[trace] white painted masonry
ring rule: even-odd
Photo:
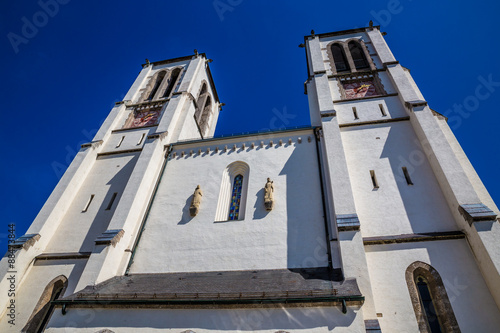
[[[397,61],[376,26],[304,37],[308,68],[306,90],[308,97],[311,126],[299,129],[213,138],[221,106],[205,54],[200,54],[145,64],[123,101],[116,103],[91,143],[84,144],[27,232],[16,246],[16,326],[9,324],[9,297],[0,296],[0,332],[18,332],[28,323],[35,327],[47,319],[46,332],[339,332],[420,332],[417,320],[420,300],[408,287],[416,283],[405,272],[418,261],[435,270],[443,282],[427,281],[430,286],[446,293],[451,308],[437,312],[443,331],[496,332],[500,326],[500,228],[497,208],[442,115],[431,109],[408,70]],[[238,172],[244,176],[240,217],[236,220],[228,220],[233,178]],[[170,74],[175,69],[182,69],[170,95],[161,97],[169,82],[162,81],[153,100],[147,99],[160,70]],[[135,128],[123,128],[141,110],[160,110],[157,123]],[[346,46],[348,70],[338,72],[330,48],[334,41]],[[0,261],[0,295],[8,295],[10,271],[7,256]],[[200,97],[210,96],[212,102],[205,132],[200,125]],[[350,41],[358,42],[367,59],[365,65],[356,65],[347,45]],[[369,82],[376,88],[374,95],[357,95],[361,90],[344,87],[345,82]],[[66,291],[54,300],[55,295],[43,293],[59,275],[64,277]],[[264,197],[267,178],[273,181],[274,206],[270,212],[265,209]],[[198,214],[192,217],[189,210],[197,184],[203,192]],[[331,286],[331,294],[319,294],[323,287],[289,292],[296,285],[314,285]],[[173,276],[183,287],[171,294],[162,291]],[[133,277],[152,283],[143,290],[136,286]],[[38,303],[52,311],[33,313]],[[241,289],[227,297],[224,292],[236,286]],[[208,303],[204,288],[214,289]],[[262,289],[246,291],[255,282]],[[230,281],[213,277],[240,276]],[[262,271],[276,277],[265,281]],[[348,90],[357,93],[349,100]],[[207,95],[200,94],[205,83]]]

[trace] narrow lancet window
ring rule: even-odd
[[[405,177],[406,181],[408,185],[413,185],[413,184],[407,169],[406,167],[402,167],[403,173]]]
[[[173,70],[173,71],[169,78],[168,83],[168,85],[162,97],[167,98],[165,97],[170,97],[170,95],[178,80],[181,70],[182,69],[177,68]]]
[[[94,197],[94,194],[91,194],[91,195],[83,209],[82,212],[86,212],[90,206],[91,203]]]
[[[369,67],[363,50],[359,44],[356,42],[352,41],[348,43],[350,53],[354,63],[356,69],[362,69],[367,68]]]
[[[228,220],[238,220],[239,216],[241,199],[243,182],[243,176],[239,173],[234,179],[234,180],[231,199]]]
[[[359,119],[356,107],[352,107],[354,117],[355,121],[357,119]]]
[[[374,170],[370,170],[370,172],[373,188],[375,189],[379,188],[379,187],[375,173],[375,171]]]
[[[349,71],[349,67],[348,62],[343,49],[341,45],[337,44],[333,44],[331,49],[334,60],[335,67],[337,72]]]
[[[165,76],[166,72],[164,71],[163,71],[159,73],[157,77],[152,90],[149,96],[148,95],[148,100],[153,100]]]
[[[418,292],[422,307],[423,307],[427,323],[430,329],[430,333],[438,333],[442,332],[440,325],[439,320],[436,314],[436,311],[432,297],[428,284],[423,277],[419,276],[416,282]]]
[[[117,193],[115,192],[112,197],[106,209],[107,210],[111,210],[113,204],[117,196]]]
[[[381,112],[382,117],[383,116],[386,116],[387,115],[384,108],[383,104],[379,104],[379,108]]]

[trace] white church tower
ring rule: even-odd
[[[446,118],[430,108],[409,73],[393,56],[377,26],[304,37],[309,77],[305,85],[310,107],[311,126],[299,129],[213,138],[221,104],[204,53],[146,64],[122,102],[117,102],[92,142],[84,144],[26,234],[15,241],[0,264],[0,331],[11,332],[353,332],[496,332],[500,326],[500,231],[497,208],[446,123]]]

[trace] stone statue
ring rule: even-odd
[[[270,178],[267,178],[267,182],[264,189],[265,191],[264,201],[266,210],[270,211],[271,210],[273,209],[274,203],[274,198],[273,191],[274,193],[273,181],[270,180]]]
[[[199,209],[201,202],[201,198],[203,195],[203,194],[199,184],[197,186],[194,192],[192,202],[189,209],[190,211],[190,215],[193,217],[197,215],[199,211]]]

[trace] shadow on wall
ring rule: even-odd
[[[287,268],[313,267],[328,267],[328,257],[326,243],[326,233],[325,229],[321,194],[316,151],[314,145],[307,146],[303,145],[296,146],[279,175],[286,175],[286,194],[283,189],[275,189],[275,196],[286,196],[287,242]]]
[[[254,209],[253,219],[262,219],[266,217],[270,212],[265,209],[264,199],[265,193],[264,187],[257,192],[254,206],[255,210]]]
[[[54,329],[67,327],[68,324],[83,324],[88,328],[97,330],[104,327],[117,331],[122,327],[152,329],[162,329],[169,328],[181,331],[189,328],[195,332],[199,329],[221,332],[252,332],[256,330],[272,331],[301,329],[305,331],[328,328],[328,332],[335,328],[348,327],[354,331],[360,331],[365,328],[362,322],[358,321],[359,326],[351,326],[356,318],[356,313],[352,307],[347,307],[347,313],[343,314],[338,306],[337,307],[285,308],[233,309],[193,309],[188,311],[161,309],[103,309],[97,312],[93,308],[88,311],[70,311],[64,316],[60,315],[60,311],[56,312],[50,323],[50,328]],[[89,321],[89,313],[94,314]],[[158,311],[162,311],[161,316]]]
[[[118,173],[116,174],[105,184],[110,186],[109,187],[107,192],[90,227],[80,248],[80,252],[90,252],[93,248],[95,239],[105,231],[106,231],[113,216],[129,178],[138,159],[138,155],[136,155],[122,167]],[[110,209],[107,209],[113,197],[114,193],[118,193],[117,194],[112,203]],[[99,184],[95,186],[104,186]]]
[[[394,179],[380,180],[380,190],[385,186],[389,185],[391,181],[395,181],[399,195],[414,233],[456,230],[456,226],[441,189],[421,145],[409,123],[401,123],[397,126],[392,125],[380,156],[380,158],[388,158]],[[403,167],[407,168],[408,181],[404,175]],[[407,182],[411,181],[411,186]]]
[[[182,210],[182,216],[181,220],[176,224],[180,225],[184,225],[190,222],[193,218],[190,214],[189,208],[190,208],[194,195],[190,195],[186,201],[184,206]]]

